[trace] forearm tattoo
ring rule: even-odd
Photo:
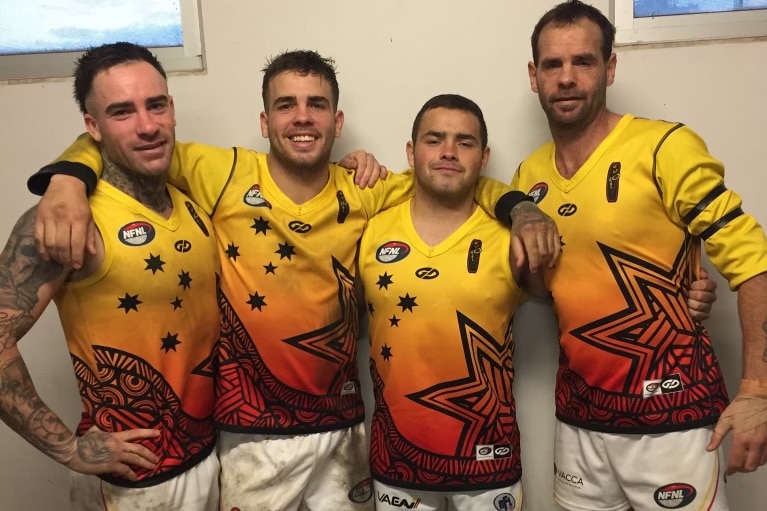
[[[11,428],[42,452],[60,462],[66,462],[75,439],[73,435],[57,416],[45,405],[36,393],[26,366],[20,357],[15,357],[0,366],[0,418]]]
[[[34,209],[24,214],[16,224],[0,257],[0,352],[10,347],[27,332],[35,322],[32,312],[39,302],[38,293],[43,285],[60,277],[64,268],[56,263],[43,261],[38,254],[33,237]]]

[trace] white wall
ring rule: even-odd
[[[530,57],[529,36],[538,17],[557,2],[549,0],[532,2],[493,0],[471,3],[448,0],[337,0],[333,2],[201,0],[208,69],[204,74],[170,77],[170,88],[176,99],[179,138],[223,145],[240,145],[267,149],[258,129],[261,77],[265,57],[287,49],[310,48],[337,59],[346,127],[334,154],[337,158],[353,148],[365,147],[393,169],[406,167],[404,148],[416,110],[433,94],[458,92],[476,100],[486,113],[493,153],[490,174],[507,182],[521,158],[548,137],[544,118],[527,83],[526,64]],[[746,209],[767,222],[767,203],[763,196],[767,179],[761,155],[765,144],[767,41],[619,51],[617,79],[609,95],[610,106],[617,111],[683,121],[695,128],[707,141],[712,152],[728,164],[728,185],[742,193]],[[71,97],[71,80],[0,86],[0,144],[4,181],[0,194],[0,237],[6,236],[19,214],[35,200],[24,190],[27,175],[56,155],[82,128],[81,118]],[[516,395],[523,436],[525,493],[530,511],[551,511],[552,464],[551,451],[556,330],[544,307],[527,304],[515,322],[518,342]],[[0,511],[38,511],[66,508],[67,471],[26,445],[7,428],[0,425]],[[41,396],[74,427],[79,413],[79,404],[64,342],[55,312],[51,309],[21,344]],[[709,324],[731,391],[736,391],[740,368],[740,336],[734,297],[720,279],[719,301]],[[756,474],[731,476],[727,488],[733,511],[761,511],[767,498],[766,468]],[[608,0],[593,2],[606,12]]]

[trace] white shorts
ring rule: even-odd
[[[507,487],[489,490],[449,492],[428,491],[408,489],[390,486],[374,479],[374,488],[375,510],[380,511],[400,511],[404,509],[415,509],[423,511],[523,511],[521,481]]]
[[[221,461],[221,494],[222,510],[255,511],[365,511],[373,509],[372,490],[367,453],[368,445],[364,424],[359,424],[347,429],[303,435],[260,435],[219,432],[219,453]]]
[[[554,497],[556,502],[568,511],[625,511],[631,508],[635,511],[658,511],[662,509],[682,509],[686,511],[729,511],[725,491],[721,449],[714,452],[705,451],[712,433],[711,427],[659,434],[611,434],[582,429],[557,421],[555,438]]]
[[[72,511],[219,511],[219,460],[214,452],[197,465],[182,474],[160,484],[143,488],[128,488],[114,485],[104,481],[96,476],[86,475],[70,471],[70,499]]]

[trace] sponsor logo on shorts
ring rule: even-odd
[[[547,183],[543,182],[539,182],[532,187],[527,195],[534,199],[533,200],[535,204],[540,203],[545,197],[548,191],[548,187]]]
[[[514,511],[516,508],[516,503],[514,497],[509,493],[501,493],[495,497],[493,502],[494,508],[498,511]]]
[[[680,376],[678,373],[666,377],[662,379],[645,380],[643,383],[643,398],[647,399],[654,396],[679,392],[683,391],[684,387]]]
[[[256,207],[266,207],[271,209],[271,204],[263,196],[260,189],[260,185],[255,184],[244,194],[243,201],[248,205]]]
[[[475,450],[476,460],[478,461],[498,459],[507,458],[511,456],[511,448],[509,444],[491,445],[476,445]]]
[[[695,499],[697,492],[693,486],[685,483],[673,483],[661,487],[655,490],[654,495],[654,501],[660,506],[669,509],[677,509],[688,505]]]
[[[418,498],[410,500],[396,496],[391,496],[386,493],[376,492],[376,495],[378,502],[384,503],[388,504],[393,507],[400,507],[406,509],[417,509],[422,499]]]
[[[402,260],[409,255],[410,247],[406,243],[397,241],[390,241],[377,248],[376,255],[377,262],[386,263],[393,263]]]
[[[119,229],[118,238],[123,244],[130,246],[142,246],[148,244],[154,239],[156,232],[154,227],[149,223],[142,221],[138,221],[127,224]]]
[[[341,395],[347,395],[356,393],[356,385],[354,381],[347,381],[343,386],[341,391]]]
[[[373,485],[372,478],[367,478],[356,484],[348,493],[349,500],[356,503],[363,503],[368,501],[372,498],[373,492]]]
[[[584,485],[583,481],[581,476],[574,474],[569,473],[558,468],[556,464],[554,464],[554,473],[556,478],[559,483],[565,484],[573,488],[577,489],[581,489]]]

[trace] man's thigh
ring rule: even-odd
[[[367,458],[367,444],[363,423],[348,429],[303,435],[252,435],[221,432],[219,436],[219,449],[221,461],[221,494],[222,510],[259,511],[267,509],[275,511],[360,511],[372,509],[371,491]]]
[[[70,479],[70,502],[72,511],[219,511],[219,462],[216,454],[212,453],[207,458],[191,469],[161,484],[144,488],[126,488],[110,484],[97,477],[71,472]]]

